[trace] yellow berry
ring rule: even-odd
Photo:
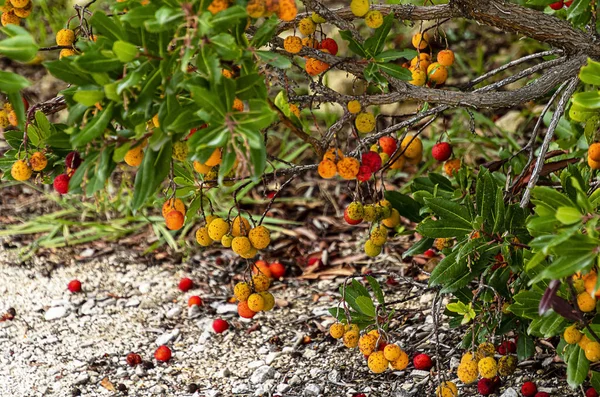
[[[339,323],[335,323],[330,326],[329,332],[332,337],[336,339],[340,339],[344,335],[345,331],[345,328],[343,324],[338,322]]]
[[[259,250],[266,248],[270,243],[270,231],[264,226],[260,225],[251,229],[248,236],[252,246]]]
[[[251,295],[251,289],[247,282],[238,282],[234,287],[234,295],[238,301],[247,301],[249,296]]]
[[[232,230],[231,234],[235,237],[243,236],[247,235],[250,230],[250,224],[248,220],[239,215],[234,218],[232,225]]]
[[[252,284],[254,287],[255,291],[260,292],[268,290],[268,289],[270,285],[270,278],[267,276],[263,274],[257,274],[252,276]]]
[[[240,255],[248,253],[251,250],[252,246],[249,239],[247,237],[243,236],[238,236],[240,237],[234,237],[231,248],[236,254]]]
[[[461,359],[461,363],[465,362],[469,362],[474,360],[478,361],[473,354],[474,353],[468,352],[464,354]]]
[[[377,351],[369,355],[368,362],[368,366],[371,371],[375,373],[382,373],[388,368],[389,364],[388,360],[384,356],[384,351]]]
[[[189,152],[188,147],[186,142],[178,141],[173,144],[172,151],[172,156],[174,159],[182,162],[187,160],[188,152]]]
[[[359,331],[355,330],[349,330],[351,331],[346,331],[343,336],[343,341],[345,346],[349,348],[354,348],[358,346],[359,336]]]
[[[365,254],[370,257],[374,257],[378,256],[381,252],[382,250],[382,246],[377,245],[372,242],[371,240],[367,240],[364,247]]]
[[[284,39],[284,40],[283,44],[286,51],[290,53],[295,54],[300,52],[303,46],[301,37],[296,36],[289,36]]]
[[[435,62],[428,66],[427,71],[428,81],[437,85],[440,85],[445,83],[448,77],[448,71],[446,67],[441,65],[437,62]]]
[[[401,141],[400,150],[403,151],[403,155],[409,159],[419,158],[422,154],[423,148],[421,139],[419,137],[407,136]]]
[[[9,123],[7,112],[4,110],[0,110],[0,128],[4,129],[4,128],[8,127]]]
[[[12,10],[17,17],[22,18],[26,18],[30,16],[33,8],[33,6],[32,2],[28,0],[26,5],[24,7],[20,8],[15,8]]]
[[[57,32],[56,37],[56,44],[59,46],[70,46],[74,43],[75,39],[75,34],[73,30],[69,29],[62,29]]]
[[[370,7],[369,0],[352,0],[350,6],[351,11],[354,15],[358,17],[362,17],[368,13]]]
[[[195,236],[197,241],[199,245],[206,247],[211,245],[213,241],[210,237],[206,226],[204,226],[199,228],[196,232]]]
[[[458,397],[458,390],[456,384],[450,381],[443,381],[436,389],[436,397]]]
[[[376,10],[370,10],[365,16],[365,22],[368,27],[371,28],[375,29],[379,27],[383,24],[383,17],[380,11]]]
[[[417,86],[424,86],[427,80],[427,73],[421,69],[415,67],[410,69],[412,75],[412,79],[408,82],[411,84]]]
[[[478,347],[476,353],[476,360],[478,361],[486,357],[493,357],[496,351],[494,346],[492,343],[488,342],[482,342]]]
[[[221,164],[222,160],[222,156],[221,150],[220,148],[216,148],[211,154],[211,155],[205,163],[206,166],[213,167],[218,165]]]
[[[585,348],[585,355],[588,360],[594,363],[595,362],[600,361],[600,343],[596,342],[597,341],[592,341],[587,344]]]
[[[33,171],[41,171],[46,168],[46,167],[48,163],[47,159],[44,153],[40,152],[36,152],[31,156],[30,161],[31,167]]]
[[[504,377],[512,375],[515,371],[517,367],[517,358],[513,355],[507,355],[500,358],[498,362],[498,371],[499,375]]]
[[[361,353],[364,355],[368,356],[374,352],[376,348],[377,341],[377,337],[376,337],[372,335],[366,334],[360,337],[358,346]]]
[[[370,240],[373,244],[378,246],[382,246],[386,243],[387,239],[387,235],[388,231],[386,227],[382,225],[380,225],[373,228],[370,234]]]
[[[142,162],[144,155],[144,153],[142,149],[142,145],[139,145],[129,150],[128,150],[124,158],[125,163],[130,166],[135,167],[139,166]]]
[[[401,357],[401,353],[402,351],[398,345],[394,344],[389,344],[385,346],[384,351],[383,349],[385,358],[389,361],[394,361]]]
[[[312,35],[315,31],[316,29],[316,25],[311,18],[307,17],[302,19],[301,19],[298,25],[298,29],[300,33],[306,36]]]
[[[596,306],[596,299],[586,292],[582,292],[584,293],[580,293],[577,297],[577,302],[579,309],[583,312],[590,312],[594,310]]]
[[[13,165],[11,169],[11,175],[15,180],[20,181],[25,181],[30,178],[32,174],[32,170],[29,166],[25,160],[17,160]]]
[[[573,324],[573,325],[565,329],[563,336],[567,344],[578,344],[581,339],[583,335],[577,328],[575,324]]]
[[[412,38],[412,44],[416,49],[421,50],[426,49],[429,43],[429,35],[426,31],[422,34],[420,33],[416,33]]]
[[[249,295],[247,302],[248,306],[252,311],[257,312],[263,310],[264,306],[264,299],[260,294],[256,293]]]
[[[3,12],[0,18],[0,21],[4,27],[10,24],[19,25],[20,23],[20,19],[19,17],[15,15],[14,11],[15,10],[7,12]]]
[[[445,67],[451,67],[454,62],[455,57],[453,51],[447,49],[439,52],[437,56],[437,60],[439,64]]]
[[[393,369],[398,370],[402,370],[406,369],[409,363],[409,358],[407,354],[407,353],[402,350],[401,349],[399,357],[395,360],[390,362],[391,365]],[[385,354],[385,349],[384,352]]]
[[[312,21],[318,24],[325,23],[326,21],[327,20],[318,14],[314,12],[311,15],[311,17]]]
[[[583,334],[579,342],[578,341],[578,346],[583,350],[585,351],[586,346],[593,341],[586,336],[588,335]]]
[[[359,202],[356,201],[349,204],[345,211],[349,219],[356,221],[358,220],[362,220],[364,216],[364,209],[363,205]]]
[[[268,311],[272,310],[275,304],[275,299],[273,295],[269,292],[265,291],[258,293],[263,297],[264,303],[263,311]]]
[[[389,228],[394,228],[400,224],[401,220],[401,218],[399,212],[394,208],[393,207],[391,216],[382,220],[382,224]]]
[[[258,251],[255,247],[251,247],[250,250],[245,253],[239,255],[243,258],[246,259],[250,259],[257,255]]]
[[[347,107],[348,111],[352,114],[356,114],[360,112],[362,107],[359,101],[357,100],[352,100],[348,102]]]
[[[345,325],[345,332],[352,331],[360,332],[360,329],[357,324],[351,323]]]
[[[13,7],[18,8],[22,8],[26,7],[29,3],[29,0],[10,0],[10,4],[11,3]]]
[[[220,241],[223,237],[229,230],[229,223],[225,220],[221,218],[217,218],[211,222],[208,226],[208,234],[212,240]]]
[[[234,237],[230,234],[227,234],[222,237],[221,242],[222,246],[227,248],[231,247],[232,243]]]
[[[391,202],[385,199],[380,201],[377,204],[378,208],[381,210],[381,214],[383,219],[388,218],[392,215],[392,210],[393,208]]]
[[[477,365],[478,367],[479,374],[484,378],[490,379],[494,378],[497,374],[497,363],[493,357],[486,357],[481,359]]]
[[[193,165],[194,170],[200,174],[206,174],[212,170],[212,167],[210,167],[197,161],[195,161],[194,160]]]
[[[466,384],[470,384],[476,381],[478,377],[478,363],[474,360],[469,361],[461,362],[457,369],[457,376],[462,382]]]
[[[374,130],[376,123],[374,115],[366,112],[363,112],[358,114],[355,120],[355,125],[357,129],[360,133],[368,133]]]

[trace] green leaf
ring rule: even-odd
[[[380,285],[377,280],[373,277],[369,275],[369,276],[366,277],[372,289],[379,304],[384,305],[384,295]]]
[[[149,20],[154,19],[154,16],[157,10],[157,6],[151,3],[146,5],[128,10],[125,14],[120,17],[121,21],[127,22],[129,24],[133,27],[138,28],[143,27],[145,22]]]
[[[351,32],[347,30],[344,30],[339,32],[340,37],[348,42],[348,46],[351,51],[363,58],[368,58],[368,55],[364,48],[358,41],[354,39]]]
[[[476,187],[476,192],[477,214],[482,217],[486,225],[493,225],[493,217],[495,206],[495,200],[497,196],[498,185],[495,182],[493,178],[487,170],[484,170],[478,175]]]
[[[364,48],[370,55],[374,56],[380,53],[383,49],[384,45],[392,26],[395,16],[393,13],[389,13],[384,19],[382,25],[376,29],[372,36],[367,39],[364,44]]]
[[[422,238],[422,239],[415,243],[406,251],[402,254],[403,259],[404,258],[410,256],[418,255],[423,253],[432,247],[435,240],[431,238]]]
[[[94,26],[95,33],[103,36],[113,41],[121,40],[126,41],[127,37],[125,32],[122,26],[118,23],[119,19],[117,18],[109,18],[104,12],[100,11],[95,11],[90,20],[90,25]]]
[[[90,89],[85,89],[84,87],[80,87],[73,95],[73,99],[77,102],[89,107],[93,106],[97,103],[103,100],[104,96],[104,91],[97,87],[93,87]]]
[[[404,50],[390,50],[384,51],[380,53],[374,57],[375,61],[382,63],[391,61],[396,60],[400,58],[404,58],[409,60],[417,56],[417,51],[412,49],[406,49]]]
[[[558,208],[562,206],[572,206],[573,202],[564,194],[558,192],[554,189],[548,187],[542,186],[537,186],[533,189],[532,194],[533,198],[547,204],[553,208]]]
[[[22,76],[15,73],[10,72],[0,71],[0,92],[9,93],[19,92],[23,89],[30,86],[31,84],[26,78]]]
[[[88,72],[94,73],[110,71],[120,69],[124,66],[118,59],[114,58],[109,58],[97,52],[88,52],[90,53],[85,53],[77,57],[74,61],[74,65],[81,70]]]
[[[240,58],[242,55],[242,50],[237,44],[234,37],[231,34],[222,33],[211,38],[211,43],[217,52],[223,60],[234,60]]]
[[[212,19],[211,22],[215,28],[224,27],[230,27],[236,23],[239,19],[247,17],[247,13],[245,8],[238,5],[235,5],[215,14]]]
[[[274,67],[281,69],[289,69],[292,65],[290,60],[284,56],[274,52],[268,51],[255,51],[255,54],[264,62]]]
[[[119,61],[123,63],[127,63],[133,61],[137,56],[139,52],[135,45],[128,42],[119,40],[114,42],[112,49],[115,54],[119,60]]]
[[[277,27],[279,23],[278,17],[274,15],[265,20],[257,30],[252,39],[250,43],[253,47],[257,48],[261,47],[267,43],[272,39],[276,32]]]
[[[376,312],[374,304],[371,298],[366,296],[358,296],[355,301],[359,308],[361,313],[366,315],[370,317],[374,317],[376,316]]]
[[[412,74],[410,70],[399,65],[391,63],[379,63],[377,65],[379,70],[385,73],[394,78],[406,81],[412,80]]]
[[[569,225],[580,222],[582,219],[582,215],[580,211],[576,208],[568,206],[562,206],[557,209],[555,214],[556,218],[560,222],[565,225]]]
[[[425,201],[426,205],[438,216],[445,221],[451,222],[461,227],[472,230],[472,222],[467,208],[455,202],[440,198],[434,198],[430,199],[426,198]]]
[[[596,371],[591,371],[591,375],[590,380],[591,386],[596,390],[600,390],[600,372]]]
[[[528,358],[532,357],[535,352],[535,346],[532,338],[528,335],[524,333],[520,333],[517,342],[517,356],[520,361],[526,360]]]
[[[14,25],[10,25],[2,29],[6,34],[9,31],[16,34],[11,37],[0,41],[0,54],[4,55],[19,62],[27,62],[34,58],[38,51],[38,47],[29,33],[21,27]]]
[[[574,389],[583,383],[587,376],[590,364],[589,360],[585,356],[585,352],[577,345],[575,345],[572,350],[568,357],[566,357],[567,365],[567,381],[570,387]]]
[[[432,286],[443,285],[462,276],[468,269],[466,262],[463,263],[457,262],[458,250],[455,250],[442,259],[434,269],[431,274],[429,281],[429,285]]]
[[[93,79],[87,74],[82,72],[74,66],[72,57],[68,57],[63,59],[42,63],[46,68],[54,77],[67,83],[77,85],[82,85],[94,83]]]
[[[150,147],[145,151],[144,158],[136,175],[134,185],[134,194],[131,206],[134,211],[140,209],[149,198],[154,196],[157,189],[169,173],[172,154],[172,147],[169,140],[158,151],[152,150]]]
[[[514,296],[514,303],[510,305],[508,310],[518,316],[533,320],[539,317],[538,310],[540,301],[542,297],[542,293],[535,291],[525,290],[520,292]]]
[[[503,199],[503,193],[501,189],[498,189],[496,193],[495,207],[494,214],[494,222],[493,226],[492,233],[500,233],[504,232],[505,216],[505,205]]]
[[[583,83],[595,85],[600,85],[600,63],[595,61],[588,57],[587,64],[580,69],[579,77]]]
[[[462,237],[473,231],[471,226],[467,227],[455,222],[443,220],[435,221],[430,219],[423,222],[417,227],[417,231],[424,236],[432,238]]]
[[[587,109],[594,110],[600,109],[600,91],[588,91],[586,92],[581,92],[574,95],[573,98],[574,103],[582,107]]]
[[[400,214],[402,216],[414,222],[421,222],[424,218],[420,215],[421,205],[416,201],[407,195],[405,195],[396,191],[385,191],[385,197]]]
[[[100,114],[95,117],[81,130],[78,133],[71,136],[71,142],[74,147],[81,147],[85,145],[102,134],[109,124],[112,118],[114,104],[110,103]]]

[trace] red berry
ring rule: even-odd
[[[73,293],[81,292],[81,282],[78,280],[73,280],[68,283],[68,290]]]
[[[193,288],[194,285],[192,280],[189,278],[182,278],[179,283],[178,287],[181,291],[185,292]]]
[[[564,4],[567,8],[570,7],[573,2],[573,0],[567,0],[569,1],[565,1]]]
[[[564,4],[565,3],[561,0],[562,1],[558,1],[549,5],[553,10],[559,10],[563,8]]]
[[[432,149],[432,154],[433,158],[439,161],[444,161],[448,160],[451,156],[452,152],[452,149],[449,143],[445,142],[441,142],[434,145]]]
[[[418,355],[414,357],[413,362],[415,369],[427,371],[431,369],[433,365],[431,358],[426,354],[418,354]]]
[[[397,280],[393,277],[392,276],[388,276],[387,281],[386,279],[386,284],[392,286],[397,285],[399,284]]]
[[[381,158],[378,153],[371,151],[362,154],[361,160],[361,166],[367,166],[373,174],[381,168],[382,162]],[[360,168],[359,171],[360,174]]]
[[[435,257],[436,255],[435,251],[431,249],[427,249],[429,250],[425,251],[423,255],[426,257],[431,258]]]
[[[358,394],[355,394],[351,397],[367,397],[365,393],[356,393]]]
[[[354,220],[349,218],[348,213],[348,206],[344,211],[344,220],[350,225],[356,225],[361,223],[362,221],[362,219]],[[309,263],[310,265],[310,261],[309,259]]]
[[[501,355],[506,355],[507,353],[507,349],[504,343],[503,341],[503,343],[499,345],[496,347],[496,351]]]
[[[170,348],[164,345],[158,347],[154,354],[154,356],[156,360],[161,362],[165,362],[169,361],[172,355]]]
[[[320,44],[319,48],[322,49],[328,50],[331,55],[336,55],[338,52],[338,46],[335,40],[334,40],[330,38],[326,38],[320,42]]]
[[[483,378],[478,381],[477,388],[479,393],[484,396],[488,396],[494,392],[495,388],[494,382],[491,379]]]
[[[379,140],[379,144],[381,148],[381,150],[389,156],[391,157],[397,149],[397,140],[391,137],[381,137]]]
[[[82,161],[80,155],[77,151],[73,151],[68,154],[65,159],[65,163],[68,168],[73,169],[77,169],[80,165]]]
[[[283,265],[279,262],[274,262],[269,265],[269,269],[271,272],[271,274],[274,279],[278,279],[284,276],[286,270],[284,265]]]
[[[526,382],[522,385],[521,392],[524,397],[534,397],[537,392],[537,387],[534,383],[529,381],[530,382]]]
[[[219,334],[222,333],[228,329],[229,327],[228,323],[224,320],[220,319],[215,319],[212,326],[214,331]]]
[[[321,262],[321,261],[320,257],[313,256],[313,257],[308,258],[307,266],[320,266]]]
[[[550,394],[545,392],[540,392],[536,393],[534,397],[550,397]]]
[[[142,363],[142,360],[140,355],[132,352],[127,355],[126,360],[127,364],[133,367]]]
[[[203,303],[201,298],[198,296],[191,296],[188,300],[188,306],[190,307],[194,305],[201,306],[202,306]]]
[[[371,179],[373,173],[370,167],[363,165],[359,166],[359,171],[357,175],[357,179],[361,182],[365,182]]]
[[[66,174],[61,174],[57,176],[56,177],[53,182],[54,189],[60,194],[64,194],[68,193],[70,177]]]
[[[25,110],[26,112],[29,108],[29,104],[27,99],[23,96],[22,95],[22,99]]]
[[[267,198],[272,199],[274,198],[277,192],[276,191],[272,191],[267,193]]]
[[[593,387],[591,387],[587,389],[585,395],[587,397],[599,397],[599,395]]]

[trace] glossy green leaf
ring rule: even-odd
[[[158,188],[169,173],[172,154],[172,147],[169,141],[156,151],[148,147],[145,151],[144,158],[136,174],[134,185],[134,194],[131,206],[134,211],[140,209],[149,198],[154,196]]]
[[[116,55],[120,62],[127,63],[133,61],[137,56],[139,52],[137,47],[135,45],[128,42],[119,40],[114,42],[112,49],[115,55]]]
[[[107,127],[112,119],[114,103],[111,103],[95,117],[82,129],[78,133],[71,136],[71,142],[74,147],[81,147],[101,135]]]
[[[17,92],[25,88],[30,86],[32,84],[26,78],[18,74],[10,72],[0,71],[0,91],[6,93],[10,93]]]

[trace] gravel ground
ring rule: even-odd
[[[326,312],[339,298],[335,291],[344,278],[308,282],[290,278],[275,283],[271,290],[278,300],[274,311],[259,314],[253,320],[240,320],[234,304],[228,303],[233,275],[239,272],[235,264],[195,256],[188,264],[156,263],[129,252],[100,256],[89,248],[36,258],[25,265],[5,252],[0,255],[0,313],[13,306],[17,314],[13,321],[0,322],[0,396],[112,396],[116,395],[213,396],[352,396],[360,392],[373,396],[433,396],[433,381],[427,372],[412,370],[371,374],[358,351],[349,351],[324,332],[333,319]],[[411,355],[417,351],[435,351],[430,308],[434,293],[421,293],[407,284],[386,288],[387,299],[399,299],[416,293],[417,297],[397,307],[399,316],[392,325],[392,335]],[[544,369],[526,367],[504,383],[503,397],[514,397],[523,379],[536,378],[555,396],[579,395],[565,389],[565,381],[556,376],[556,367],[549,363]],[[445,358],[444,369],[457,365],[461,353],[455,351],[460,335],[440,326],[440,355]],[[167,363],[158,363],[152,355],[159,344],[167,344],[173,351],[173,358]],[[230,329],[219,336],[212,331],[212,320],[218,316],[230,322]],[[179,278],[188,276],[195,280],[197,287],[185,294],[176,289]],[[187,309],[187,299],[192,295],[200,295],[206,303],[201,310]],[[67,282],[76,278],[82,282],[84,292],[72,295],[66,288]],[[135,367],[128,366],[124,358],[130,352],[141,354],[144,363]],[[462,389],[462,396],[477,395],[472,387]]]

